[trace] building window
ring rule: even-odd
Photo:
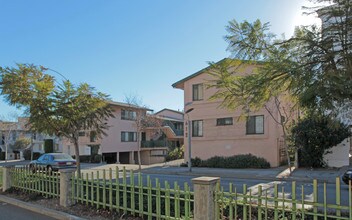
[[[233,125],[233,118],[231,117],[227,117],[229,118],[221,118],[217,119],[217,126],[232,125]]]
[[[264,116],[262,115],[258,115],[260,116],[250,116],[247,118],[246,129],[246,134],[264,134]]]
[[[135,132],[121,132],[121,142],[136,142],[137,140],[137,133]]]
[[[121,112],[121,119],[124,120],[136,120],[136,117],[137,115],[135,111],[127,110],[122,109]]]
[[[90,142],[95,142],[97,138],[97,134],[96,131],[91,131],[90,134]]]
[[[85,132],[84,131],[80,131],[79,134],[80,138],[81,137],[85,136]]]
[[[193,101],[198,101],[203,100],[203,84],[197,84],[193,85],[192,93],[193,95]]]
[[[203,121],[201,120],[195,120],[197,121],[192,121],[192,137],[202,137],[203,135]]]

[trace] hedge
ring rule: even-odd
[[[195,167],[199,167],[220,168],[270,168],[270,163],[265,159],[261,157],[257,157],[251,154],[247,154],[243,155],[236,155],[228,157],[217,156],[209,158],[210,159],[204,160],[203,160],[197,157],[192,159],[192,166]]]

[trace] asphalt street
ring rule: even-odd
[[[277,183],[279,198],[291,198],[292,194],[292,181],[274,181],[251,179],[241,179],[225,178],[221,178],[221,186],[225,192],[229,192],[229,185],[233,183],[233,191],[236,187],[237,193],[243,193],[243,185],[246,185],[247,189],[247,192],[251,191],[252,196],[257,194],[259,185],[262,185],[263,194],[267,193],[268,196],[274,196],[274,188]],[[173,188],[176,182],[182,190],[186,182],[193,189],[191,179],[196,177],[188,176],[176,175],[154,174],[143,174],[143,180],[145,186],[147,183],[147,176],[149,176],[154,186],[157,178],[163,188],[166,180],[169,183],[171,188]],[[296,198],[300,201],[303,193],[305,201],[313,201],[313,183],[308,183],[296,182]],[[335,184],[326,184],[326,202],[329,204],[336,204],[336,188]],[[341,185],[341,204],[348,206],[349,202],[349,190],[348,186],[343,183]],[[324,200],[324,183],[318,183],[318,202],[323,204]],[[138,177],[135,177],[135,183],[137,184]]]
[[[52,220],[56,219],[45,215],[43,215],[30,211],[26,209],[20,208],[20,207],[8,204],[9,203],[0,202],[0,220]]]

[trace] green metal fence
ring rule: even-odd
[[[240,219],[244,220],[251,219],[293,219],[311,219],[315,220],[322,219],[352,219],[351,183],[348,191],[349,205],[347,206],[341,205],[341,193],[340,178],[336,178],[335,204],[327,204],[327,184],[323,182],[323,202],[318,202],[318,185],[317,180],[313,180],[313,191],[312,195],[306,196],[304,186],[303,186],[297,191],[296,186],[296,182],[292,182],[291,189],[293,190],[289,193],[285,192],[283,186],[280,191],[277,184],[275,184],[272,192],[265,191],[260,184],[255,191],[251,189],[249,191],[246,185],[243,185],[242,193],[238,193],[231,183],[228,192],[225,192],[218,183],[215,199],[216,207],[216,219]],[[313,198],[307,201],[307,196]]]
[[[193,208],[193,193],[186,182],[181,190],[176,181],[172,188],[168,182],[164,182],[163,189],[158,179],[152,182],[149,176],[143,180],[141,173],[136,174],[132,171],[128,172],[124,169],[120,171],[117,167],[114,171],[111,169],[107,172],[103,171],[102,173],[98,171],[84,174],[82,178],[75,176],[72,182],[72,200],[78,202],[98,208],[107,208],[116,210],[121,213],[125,213],[142,217],[146,219],[191,219]]]
[[[48,172],[47,170],[40,168],[35,171],[27,166],[25,167],[21,167],[17,168],[15,167],[10,169],[12,187],[29,193],[37,193],[43,195],[47,197],[55,197],[53,198],[59,197],[60,193],[59,191],[60,187],[59,182],[60,184],[59,173],[57,172]]]
[[[81,177],[74,175],[71,180],[71,197],[72,201],[99,208],[114,210],[120,212],[143,217],[143,219],[192,219],[194,203],[194,194],[186,183],[182,186],[175,182],[172,186],[167,182],[161,183],[158,179],[152,180],[132,171],[121,170],[117,169],[84,172]],[[321,188],[318,188],[318,183],[315,179],[309,192],[303,185],[298,187],[295,182],[291,182],[290,193],[275,183],[273,187],[264,187],[260,186],[248,188],[245,184],[241,189],[236,189],[233,184],[229,184],[229,190],[225,190],[218,184],[215,193],[215,219],[241,220],[254,219],[252,220],[270,219],[281,220],[310,219],[314,220],[327,219],[339,219],[343,220],[352,219],[352,187],[341,187],[340,179],[336,177],[333,202],[328,200],[327,183],[320,184]],[[34,173],[28,168],[11,168],[10,173],[13,187],[28,192],[35,192],[50,197],[59,197],[59,173],[48,173],[44,170],[40,170]],[[341,195],[344,195],[343,201]],[[322,198],[318,198],[320,194]]]

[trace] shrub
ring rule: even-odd
[[[329,149],[336,145],[340,143],[346,138],[351,135],[347,126],[327,116],[317,115],[309,115],[308,117],[302,120],[292,129],[292,133],[291,138],[293,145],[298,149],[299,157],[299,165],[303,167],[323,167],[326,165],[323,159],[325,154],[329,153]]]
[[[31,158],[31,150],[29,149],[25,149],[23,152],[23,156],[25,160],[30,160]]]
[[[182,163],[181,162],[180,167],[187,167],[189,165],[186,163]]]
[[[85,163],[90,163],[91,161],[91,156],[89,155],[80,155],[79,158],[80,158],[80,162]]]
[[[94,163],[100,163],[102,159],[102,156],[98,154],[97,154],[93,156],[92,155],[92,159],[91,162]]]
[[[236,155],[229,157],[224,157],[218,156],[212,157],[206,160],[201,160],[200,158],[196,158],[192,159],[192,166],[196,167],[200,167],[221,168],[270,168],[270,163],[263,158],[254,156],[255,155],[250,154],[246,154],[244,155]]]
[[[5,160],[5,152],[0,152],[0,160]]]
[[[100,163],[102,158],[102,156],[97,154],[93,154],[95,155],[80,155],[80,162],[85,163]],[[72,155],[72,158],[75,159],[75,155]]]
[[[31,150],[29,149],[25,149],[23,152],[23,156],[25,160],[31,160]],[[37,160],[41,155],[41,153],[37,152],[33,152],[33,160]]]
[[[177,147],[170,151],[169,150],[165,159],[167,161],[175,160],[179,159],[183,159],[184,155],[184,146],[183,146],[179,148]]]
[[[198,157],[194,158],[191,159],[192,165],[192,166],[197,167],[201,167],[202,163],[202,160]]]

